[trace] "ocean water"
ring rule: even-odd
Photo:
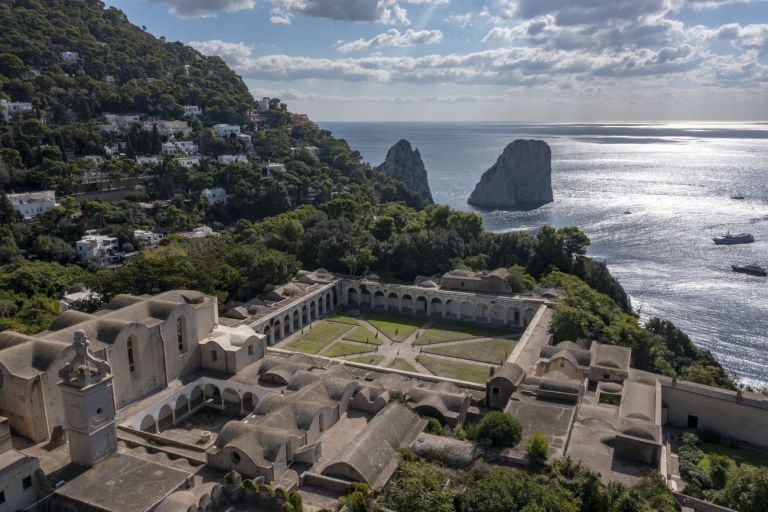
[[[686,331],[698,345],[712,350],[725,367],[749,384],[768,385],[768,279],[732,273],[730,264],[758,262],[768,266],[768,123],[742,124],[556,124],[552,125],[484,123],[320,123],[346,141],[374,166],[382,162],[389,147],[402,137],[419,149],[427,169],[434,201],[459,209],[472,210],[465,202],[483,172],[491,166],[507,144],[518,138],[545,139],[552,148],[554,203],[529,212],[477,211],[483,216],[486,228],[495,231],[532,230],[546,223],[559,227],[576,224],[591,237],[590,255],[606,262],[632,298],[633,305],[643,318],[658,316],[669,319]],[[727,247],[714,245],[711,238],[727,231],[754,233],[755,244]],[[730,199],[735,193],[745,195],[745,200]]]

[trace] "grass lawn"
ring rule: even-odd
[[[424,319],[397,315],[391,315],[382,313],[368,312],[365,319],[376,328],[395,342],[401,342],[416,331],[425,321]]]
[[[374,333],[362,326],[358,326],[343,336],[345,340],[354,341],[362,343],[366,343],[377,345],[381,345],[381,340],[377,339],[375,333]]]
[[[369,352],[373,350],[372,347],[363,345],[356,343],[347,343],[342,341],[338,341],[332,345],[322,353],[323,356],[332,357],[336,357]]]
[[[717,454],[727,456],[730,460],[729,476],[740,466],[744,464],[759,467],[764,466],[768,466],[768,456],[758,452],[731,447],[724,444],[702,443],[700,446],[705,455],[699,462],[698,466],[704,470],[707,474],[711,474],[711,470],[709,454]]]
[[[450,361],[422,355],[418,355],[416,360],[426,367],[432,373],[439,376],[455,379],[479,383],[485,383],[489,376],[489,368],[468,363],[464,363],[457,361]]]
[[[387,367],[403,371],[407,371],[416,373],[420,372],[409,363],[409,362],[402,358],[394,358],[392,362]]]
[[[465,323],[437,322],[420,334],[419,338],[413,342],[414,345],[423,345],[476,338],[485,337],[496,337],[501,336],[512,337],[515,333],[508,329],[498,328],[487,326],[483,326]]]
[[[290,350],[312,354],[316,354],[329,345],[337,338],[341,336],[351,329],[351,326],[347,324],[324,321],[322,321],[313,325],[311,331],[307,326],[304,329],[305,334],[299,338],[281,347]]]
[[[516,341],[505,339],[488,339],[490,340],[475,341],[446,345],[429,346],[424,349],[425,352],[489,363],[502,364],[514,348]]]
[[[383,356],[372,354],[371,354],[350,358],[347,360],[360,363],[374,365],[379,365],[384,358]]]
[[[327,318],[328,321],[356,326],[360,324],[357,319],[353,317],[346,315],[340,314],[336,314]]]

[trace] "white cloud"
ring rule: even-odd
[[[423,45],[436,44],[442,42],[443,38],[443,33],[439,30],[424,30],[416,31],[409,29],[403,33],[396,29],[391,29],[386,32],[378,35],[370,39],[360,39],[348,42],[340,41],[337,45],[337,50],[343,53],[366,50],[383,47],[403,47],[417,45]]]
[[[169,5],[169,13],[175,16],[183,18],[197,18],[214,17],[220,12],[233,12],[250,9],[254,9],[254,0],[148,0],[154,3],[163,3]]]
[[[251,55],[253,49],[253,45],[240,42],[235,43],[231,42],[227,42],[220,40],[209,40],[207,41],[190,41],[188,44],[205,55],[215,55],[220,57],[233,65],[240,65],[247,62]]]
[[[363,22],[377,22],[390,25],[395,24],[410,25],[406,9],[402,7],[394,0],[272,0],[273,6],[273,22],[282,23],[290,22],[291,18],[296,14],[342,21]],[[440,0],[411,0],[407,3],[446,3]]]
[[[350,102],[369,103],[393,103],[412,104],[435,103],[491,103],[508,101],[508,96],[499,94],[491,95],[428,95],[424,96],[384,95],[365,95],[358,96],[321,94],[310,92],[301,91],[294,88],[281,90],[260,89],[251,89],[251,93],[256,97],[272,97],[287,101],[307,101],[345,104]]]

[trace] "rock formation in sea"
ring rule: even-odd
[[[377,169],[402,182],[412,191],[420,195],[422,199],[422,206],[426,206],[434,203],[428,183],[427,172],[418,150],[412,148],[410,143],[406,139],[401,139],[388,150],[385,162],[378,166]]]
[[[553,201],[551,178],[551,150],[546,142],[539,140],[526,140],[518,139],[507,146],[494,165],[484,173],[468,200],[468,204],[482,208],[495,209],[521,209],[534,208]]]

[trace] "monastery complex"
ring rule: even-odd
[[[373,274],[362,278],[337,275],[321,270],[299,272],[291,282],[268,290],[258,299],[220,314],[216,297],[182,289],[149,296],[118,295],[99,313],[63,312],[45,331],[33,336],[0,332],[0,488],[4,497],[0,510],[152,512],[227,510],[232,485],[251,481],[247,498],[256,510],[277,510],[290,492],[299,491],[308,510],[328,508],[356,481],[380,490],[394,474],[400,458],[396,448],[411,448],[424,458],[436,451],[476,454],[472,443],[424,433],[428,416],[450,426],[475,422],[494,409],[510,413],[523,424],[523,439],[538,431],[549,439],[549,457],[569,456],[600,472],[604,479],[633,483],[648,469],[658,469],[674,491],[683,488],[670,446],[670,434],[681,429],[710,429],[742,445],[767,450],[768,399],[763,396],[708,387],[633,369],[630,348],[572,341],[553,342],[548,329],[558,290],[518,296],[509,292],[504,270],[481,273],[455,270],[441,277],[417,279],[414,284],[387,284]],[[451,359],[420,340],[426,330],[418,324],[468,326],[486,333],[515,332],[513,348],[498,361],[474,365],[488,376],[472,381],[432,374],[427,363]],[[375,365],[348,357],[300,352],[291,348],[341,312],[359,329],[357,342],[379,361]],[[366,322],[377,314],[417,319],[412,333],[388,334]],[[528,463],[524,451],[509,449],[498,454],[494,463],[524,468]],[[486,344],[505,338],[487,333]],[[409,370],[388,363],[404,360]]]

